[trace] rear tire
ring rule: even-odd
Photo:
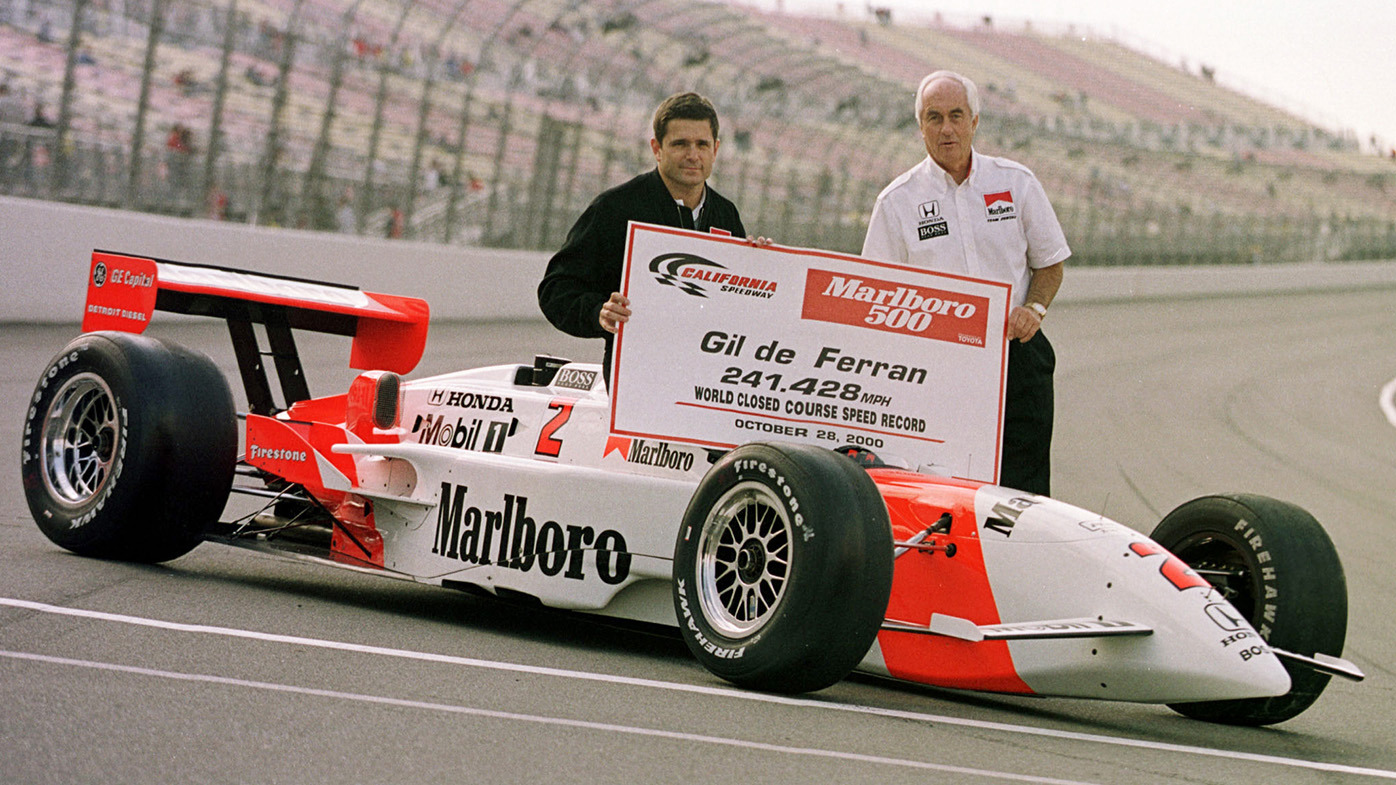
[[[821,689],[843,679],[869,651],[883,622],[891,588],[893,554],[890,521],[881,496],[866,472],[846,456],[808,445],[755,443],[736,448],[716,463],[700,483],[685,513],[674,553],[674,601],[681,632],[691,651],[710,672],[741,687],[794,694]]]
[[[1214,584],[1270,645],[1306,656],[1322,653],[1341,656],[1347,625],[1347,592],[1342,565],[1331,540],[1313,515],[1292,504],[1263,496],[1240,494],[1203,497],[1181,505],[1162,520],[1151,537]],[[1254,726],[1278,723],[1293,718],[1313,704],[1329,683],[1330,675],[1284,662],[1292,683],[1290,692],[1278,697],[1170,704],[1175,711],[1192,718],[1225,724]]]
[[[81,555],[140,562],[161,562],[182,556],[199,543],[207,526],[217,520],[229,496],[237,455],[236,415],[229,386],[217,367],[206,356],[149,337],[117,332],[84,333],[69,343],[43,373],[31,399],[24,426],[21,470],[26,499],[39,529],[55,544]]]

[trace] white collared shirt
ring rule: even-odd
[[[703,209],[706,203],[706,188],[704,188],[703,196],[699,203],[690,210],[694,225],[697,226]],[[680,210],[689,209],[681,198],[674,200]]]
[[[1008,159],[985,156],[974,150],[970,174],[960,185],[929,157],[894,180],[878,195],[869,223],[862,252],[864,258],[908,264],[985,279],[1011,282],[1013,306],[1023,305],[1032,271],[1050,266],[1067,259],[1071,253],[1059,223],[1039,181],[1028,168]]]

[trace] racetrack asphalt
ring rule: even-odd
[[[1396,780],[1393,622],[1396,431],[1380,411],[1379,392],[1396,374],[1396,292],[1389,290],[1057,305],[1046,323],[1058,355],[1054,495],[1147,532],[1166,511],[1193,497],[1222,490],[1263,493],[1296,502],[1324,522],[1344,561],[1351,600],[1347,655],[1369,674],[1361,685],[1337,679],[1309,712],[1271,729],[1230,728],[1193,721],[1156,706],[957,693],[856,676],[822,692],[792,699],[733,690],[706,673],[672,634],[514,606],[440,589],[292,562],[210,544],[163,566],[141,566],[77,558],[51,545],[31,522],[18,478],[19,434],[24,408],[38,375],[76,328],[5,325],[0,392],[0,782],[488,782],[492,783],[845,782],[1333,783]],[[528,362],[535,352],[598,359],[601,344],[566,338],[542,323],[434,325],[418,376],[498,362]],[[344,339],[298,336],[313,393],[341,392],[351,378]],[[237,378],[223,326],[157,320],[152,331],[207,352]]]

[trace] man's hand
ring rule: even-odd
[[[1013,308],[1009,316],[1008,323],[1008,339],[1013,340],[1018,340],[1025,343],[1033,338],[1041,328],[1042,320],[1035,311],[1023,306]]]
[[[747,243],[755,247],[767,247],[773,244],[774,241],[769,238],[762,236],[750,237],[745,238]]]
[[[1024,305],[1014,308],[1009,315],[1008,324],[1008,336],[1010,340],[1029,341],[1038,333],[1047,309],[1051,304],[1062,282],[1064,265],[1060,262],[1047,267],[1031,270],[1029,286]],[[1026,306],[1036,304],[1032,309]]]
[[[611,295],[607,302],[603,304],[599,314],[599,322],[601,327],[607,331],[614,334],[618,332],[620,325],[628,320],[632,313],[629,307],[629,299],[617,291]]]

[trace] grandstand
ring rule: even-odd
[[[0,192],[228,220],[505,247],[553,248],[594,193],[652,165],[646,143],[649,114],[663,95],[694,88],[712,97],[723,117],[723,146],[713,183],[739,203],[749,227],[784,243],[856,252],[876,192],[920,157],[910,97],[922,74],[947,67],[976,78],[985,99],[978,149],[1023,161],[1044,180],[1080,263],[1252,262],[1396,257],[1396,162],[1361,152],[1353,139],[1102,38],[982,24],[895,24],[885,18],[813,18],[707,2],[646,0],[0,0],[0,76],[31,112],[41,102],[52,124],[0,124]]]

